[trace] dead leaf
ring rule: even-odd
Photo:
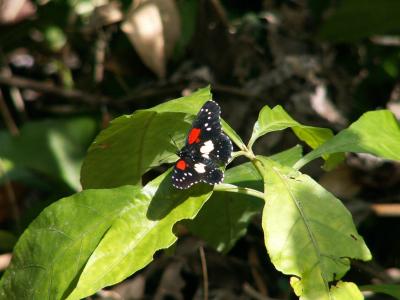
[[[35,5],[31,1],[27,0],[0,0],[0,24],[9,24],[16,23],[25,19],[35,14],[36,10]]]
[[[181,33],[181,26],[179,12],[174,0],[138,0],[133,2],[131,7],[121,27],[122,31],[126,33],[133,46],[144,63],[149,68],[161,78],[165,77],[167,60],[170,57],[179,38]]]

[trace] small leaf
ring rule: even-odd
[[[74,299],[83,298],[92,294],[102,288],[119,282],[145,266],[152,260],[156,251],[171,246],[177,239],[172,230],[175,223],[183,219],[192,219],[212,194],[212,186],[200,184],[188,190],[178,190],[172,187],[171,180],[171,172],[166,172],[145,186],[142,191],[140,197],[135,197],[134,201],[124,208],[117,220],[112,224],[83,269],[76,288],[67,299]]]
[[[381,293],[389,295],[397,299],[400,299],[400,285],[398,284],[378,284],[376,285],[366,285],[360,286],[360,289],[363,291],[371,291],[377,293]]]
[[[347,282],[339,281],[337,284],[331,287],[332,299],[335,300],[343,300],[347,299],[356,300],[362,300],[365,298],[364,297],[357,286],[357,285],[351,282]]]
[[[80,167],[88,145],[95,134],[96,125],[93,119],[87,118],[77,118],[65,120],[48,120],[36,122],[27,122],[22,128],[19,136],[13,137],[7,132],[0,132],[0,158],[5,158],[11,162],[15,168],[24,167],[46,175],[52,179],[56,179],[64,182],[71,188],[75,190],[80,190],[79,173]]]
[[[330,129],[303,125],[292,119],[282,107],[278,105],[272,109],[267,106],[264,106],[260,113],[257,121],[254,126],[252,135],[250,139],[248,147],[251,149],[255,141],[260,137],[270,132],[282,130],[287,128],[291,128],[298,138],[308,144],[313,150],[334,136]],[[336,157],[324,157],[328,162],[329,167],[333,167],[343,159],[337,155]]]
[[[297,276],[300,280],[294,284],[296,292],[301,295],[301,299],[332,299],[333,290],[329,288],[330,282],[341,278],[348,270],[350,266],[350,258],[365,260],[369,260],[371,255],[361,236],[357,232],[350,213],[341,202],[308,176],[288,167],[283,166],[261,157],[257,157],[262,163],[264,167],[265,192],[265,206],[263,211],[262,224],[264,231],[266,247],[272,262],[276,268],[285,274]]]
[[[232,141],[234,143],[238,146],[239,149],[243,150],[245,149],[245,145],[244,143],[238,134],[232,129],[228,123],[227,123],[222,119],[221,118],[221,122],[223,130],[229,137]]]
[[[322,145],[305,156],[296,164],[295,168],[299,169],[306,164],[316,158],[323,155],[340,152],[349,152],[368,153],[388,159],[396,160],[400,160],[400,130],[399,125],[393,114],[387,110],[379,110],[365,113],[355,122],[348,128],[342,131]]]

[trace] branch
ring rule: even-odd
[[[214,186],[214,191],[236,192],[238,193],[250,195],[264,200],[264,193],[258,191],[253,189],[249,188],[240,187],[235,185],[229,184],[219,184]]]
[[[42,82],[34,80],[16,76],[8,76],[0,73],[0,84],[25,89],[29,89],[41,92],[55,95],[60,97],[85,103],[89,105],[97,105],[101,103],[110,103],[110,98],[105,96],[97,95],[93,95],[79,90],[73,89],[65,89],[46,82]]]

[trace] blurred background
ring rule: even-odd
[[[48,205],[60,198],[81,190],[79,179],[80,167],[88,147],[94,138],[114,117],[185,95],[210,83],[214,97],[221,105],[224,119],[247,141],[260,109],[265,105],[282,105],[296,120],[305,124],[330,128],[337,132],[347,126],[368,110],[389,109],[400,119],[400,2],[392,0],[350,0],[344,1],[324,0],[230,0],[0,0],[0,276],[8,265],[14,244],[27,225]],[[188,232],[181,230],[181,240],[170,253],[160,253],[151,265],[115,287],[101,291],[93,299],[203,299],[203,274],[199,249],[205,249],[209,279],[210,299],[296,299],[286,277],[273,268],[265,251],[260,221],[257,215],[243,238],[226,254],[222,255]],[[362,284],[400,282],[400,164],[366,155],[348,155],[345,163],[325,174],[321,169],[319,160],[303,169],[343,201],[352,213],[356,224],[374,255],[373,261],[367,263],[353,262],[353,268],[344,279]],[[271,154],[284,150],[299,142],[287,131],[270,134],[255,145],[255,153]],[[382,295],[367,296],[371,299],[392,299]]]

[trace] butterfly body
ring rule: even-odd
[[[223,172],[218,168],[227,164],[231,156],[232,148],[232,144],[229,138],[221,131],[220,114],[220,106],[215,102],[210,100],[206,102],[200,110],[193,123],[191,128],[188,133],[185,145],[178,153],[179,159],[175,164],[172,179],[173,186],[179,189],[185,189],[199,182],[203,182],[213,185],[222,182],[223,178]]]

